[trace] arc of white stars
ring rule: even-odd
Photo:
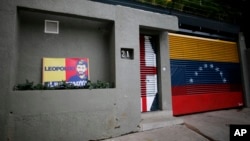
[[[217,72],[219,72],[220,75],[223,82],[224,83],[228,82],[227,81],[227,79],[223,77],[223,72],[219,70],[221,69],[218,67],[217,67],[214,69],[214,65],[213,64],[209,64],[210,69],[213,69]],[[206,68],[204,69],[208,68],[208,64],[204,64],[203,67],[201,65],[198,69],[199,71],[203,71],[203,68]],[[189,81],[189,83],[194,83],[194,79],[192,78],[190,78]],[[198,76],[199,74],[196,70],[194,73],[195,76]]]

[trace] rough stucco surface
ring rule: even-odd
[[[12,68],[11,70],[11,65],[15,64],[11,58],[16,58],[11,55],[15,55],[15,48],[14,50],[15,44],[15,29],[16,31],[15,22],[16,14],[14,10],[11,8],[12,6],[11,2],[7,1],[3,4],[2,0],[1,2],[0,0],[0,16],[1,20],[0,25],[0,33],[1,31],[0,38],[0,57],[1,61],[0,70],[0,87],[1,85],[0,92],[0,140],[4,140],[8,133],[7,131],[8,127],[7,118],[9,109],[8,104],[9,106],[9,92],[11,80],[11,72],[13,72]]]
[[[45,0],[41,1],[13,0],[11,1],[1,0],[0,11],[1,24],[0,29],[0,59],[2,60],[0,68],[0,83],[1,87],[0,100],[0,140],[37,141],[54,141],[58,140],[73,141],[92,140],[113,137],[132,132],[138,131],[141,118],[140,111],[139,50],[139,32],[140,27],[148,27],[159,31],[178,30],[178,21],[176,17],[157,14],[139,10],[118,6],[107,5],[89,1],[75,0],[71,1],[65,0]],[[31,73],[30,80],[39,81],[41,74],[40,65],[35,60],[45,55],[42,47],[47,45],[51,46],[52,42],[38,42],[38,46],[42,48],[40,53],[36,51],[32,52],[30,43],[35,44],[33,39],[38,40],[38,28],[34,25],[26,27],[17,14],[17,7],[36,9],[43,13],[49,12],[54,19],[58,14],[64,16],[73,15],[79,18],[68,17],[73,20],[82,19],[104,21],[111,21],[111,27],[108,41],[101,40],[96,44],[92,43],[96,50],[92,50],[87,48],[90,55],[97,55],[99,50],[102,53],[107,50],[101,48],[102,42],[104,47],[109,49],[110,57],[114,59],[105,72],[110,73],[111,77],[103,76],[103,73],[98,74],[98,66],[93,66],[94,71],[91,75],[95,79],[110,79],[115,81],[117,87],[110,89],[88,90],[29,91],[11,91],[14,84],[23,80],[28,70],[21,68],[26,65],[38,73]],[[126,60],[120,58],[120,48],[132,48],[134,51],[134,60]],[[98,39],[97,36],[102,36],[93,30],[89,34],[89,40]],[[64,37],[60,40],[55,40],[54,46],[58,47],[62,45],[59,41],[64,41]],[[74,30],[69,38],[73,37],[77,38],[78,30]],[[87,36],[86,30],[83,25],[80,35]],[[59,51],[60,56],[68,57],[67,52]],[[77,46],[82,44],[87,46],[86,42],[80,41],[75,43]],[[47,52],[48,57],[54,55],[53,52]],[[71,55],[80,55],[73,51]],[[100,61],[90,63],[97,65]],[[75,24],[67,24],[72,28]],[[64,44],[72,44],[70,41]],[[26,51],[21,49],[28,47]],[[32,59],[28,64],[26,61]],[[168,83],[167,80],[161,83]],[[165,95],[170,93],[164,92]],[[24,75],[18,76],[20,74]]]
[[[42,92],[44,91],[28,92],[15,92],[15,94],[12,94],[11,102],[16,104],[11,107],[13,113],[11,116],[15,123],[15,132],[13,135],[13,140],[37,140],[41,141],[46,140],[89,140],[95,138],[105,138],[110,136],[115,128],[117,127],[119,122],[116,118],[115,110],[116,106],[114,90],[110,89],[111,90],[82,90],[68,91],[66,90],[62,92],[58,91]],[[99,91],[103,91],[100,94]]]
[[[250,99],[249,92],[250,90],[249,85],[250,81],[249,83],[250,78],[249,73],[248,73],[250,69],[250,61],[249,63],[250,56],[249,58],[250,54],[250,53],[249,49],[246,48],[245,39],[243,33],[239,33],[239,39],[238,43],[239,47],[238,49],[240,62],[241,62],[241,68],[242,78],[243,82],[242,82],[244,86],[243,85],[243,90],[245,94],[244,97],[244,102],[247,107],[250,107]]]

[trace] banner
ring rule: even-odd
[[[64,81],[67,83],[73,84],[74,86],[78,86],[80,87],[85,86],[87,82],[90,78],[89,71],[89,59],[87,58],[43,58],[43,68],[42,75],[43,73],[42,83],[45,84],[50,87],[55,87],[57,86]]]

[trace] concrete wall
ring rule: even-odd
[[[244,33],[239,33],[238,47],[240,60],[241,64],[241,72],[243,88],[243,92],[244,103],[246,107],[250,107],[250,85],[249,87],[250,81],[249,71],[250,69],[250,50],[246,48],[246,44],[244,35],[242,34]]]
[[[71,1],[65,0],[48,0],[38,1],[16,0],[9,1],[1,0],[0,11],[1,24],[0,29],[1,34],[0,43],[0,59],[2,60],[0,68],[0,83],[1,87],[0,100],[0,140],[37,141],[63,140],[68,141],[92,140],[106,138],[139,131],[139,125],[141,118],[140,108],[139,39],[140,27],[146,27],[152,30],[157,30],[162,35],[161,40],[165,40],[166,31],[174,31],[178,30],[178,21],[176,17],[163,15],[119,6],[107,5],[89,1],[75,0]],[[21,82],[28,77],[36,82],[41,81],[41,57],[70,57],[72,56],[89,57],[91,68],[91,78],[110,80],[115,82],[115,88],[109,89],[79,90],[54,90],[34,91],[13,91],[12,89],[15,84]],[[54,18],[62,22],[60,34],[56,35],[48,35],[41,32],[42,24],[41,20],[45,17]],[[120,54],[120,48],[132,48],[134,51],[134,60],[121,59]],[[171,93],[170,88],[166,87],[162,92],[162,97],[166,100]],[[18,12],[17,7],[35,9],[31,11]],[[102,61],[106,62],[110,58],[108,68],[101,65]],[[167,80],[161,82],[163,86],[171,86]],[[167,55],[167,44],[161,43],[161,47],[164,47]],[[166,77],[170,77],[169,69],[163,75]],[[163,60],[167,58],[163,53],[161,57]],[[67,47],[73,47],[77,51],[73,51]],[[97,27],[102,27],[99,29],[109,29],[98,31]],[[168,104],[163,102],[165,110]],[[104,36],[103,31],[108,33],[108,36]],[[104,75],[107,71],[111,76]],[[163,66],[168,65],[166,61]],[[99,69],[104,67],[104,71]]]
[[[113,83],[115,81],[110,79],[110,76],[115,75],[111,69],[111,65],[110,56],[115,54],[110,54],[110,50],[112,46],[110,42],[111,34],[113,34],[112,29],[114,25],[112,21],[104,21],[88,19],[71,15],[61,15],[54,13],[44,12],[38,11],[34,11],[18,8],[18,30],[18,43],[17,47],[18,49],[17,70],[18,70],[16,78],[17,78],[16,83],[24,83],[26,78],[36,83],[40,83],[42,74],[42,57],[55,57],[59,58],[72,57],[85,57],[89,58],[90,80],[94,82],[98,80],[108,81]],[[59,34],[52,34],[44,33],[44,20],[52,20],[59,21]]]

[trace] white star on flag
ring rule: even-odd
[[[217,68],[215,68],[216,71],[220,71],[219,70],[218,66]]]
[[[204,64],[204,68],[207,68],[209,66],[206,64]]]
[[[195,76],[198,76],[198,72],[196,70],[195,72]]]
[[[220,76],[223,76],[223,72],[220,72]]]
[[[193,79],[191,77],[189,81],[191,83],[193,83]]]
[[[213,64],[210,64],[210,68],[213,68],[214,67]]]
[[[225,84],[227,82],[226,78],[224,78],[223,81]]]
[[[201,67],[199,67],[199,70],[202,71],[204,69]]]

